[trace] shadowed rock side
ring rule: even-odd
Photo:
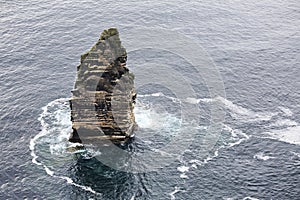
[[[70,100],[71,116],[72,126],[73,132],[69,140],[73,142],[87,143],[100,141],[104,139],[109,139],[116,143],[125,141],[133,135],[133,130],[136,125],[133,111],[136,95],[134,84],[134,75],[126,68],[127,54],[125,48],[121,45],[118,30],[114,28],[110,28],[102,33],[97,43],[86,53],[81,56],[81,63],[77,68],[77,76],[74,89],[72,92],[73,96]]]

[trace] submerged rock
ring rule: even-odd
[[[124,141],[133,136],[133,131],[136,125],[134,114],[133,110],[136,96],[134,85],[134,76],[126,66],[127,56],[126,50],[121,44],[118,31],[115,27],[110,29],[103,31],[97,43],[87,52],[81,56],[81,62],[77,69],[77,76],[74,88],[72,92],[73,96],[70,100],[71,116],[72,126],[73,132],[69,140],[72,142],[88,143],[89,141],[94,142],[98,140],[109,139],[116,143]]]

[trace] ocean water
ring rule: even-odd
[[[0,34],[0,121],[1,138],[0,183],[0,199],[197,199],[299,199],[300,193],[300,56],[300,5],[297,0],[275,1],[268,0],[256,1],[199,1],[195,2],[175,1],[126,1],[122,2],[86,0],[81,1],[55,0],[50,2],[40,1],[0,0]],[[220,75],[224,90],[224,95],[211,95],[205,79],[195,76],[193,65],[185,60],[186,56],[175,54],[158,48],[154,42],[165,37],[151,33],[147,42],[153,49],[139,49],[128,52],[128,66],[136,75],[136,82],[143,82],[153,74],[165,66],[173,69],[174,76],[179,72],[189,81],[194,94],[177,97],[171,89],[178,88],[178,82],[167,81],[169,87],[155,82],[138,88],[138,99],[135,111],[140,130],[136,134],[136,139],[128,147],[133,157],[148,152],[166,153],[165,146],[173,139],[185,138],[195,132],[188,146],[174,149],[174,160],[167,165],[153,171],[136,173],[112,169],[96,157],[104,153],[91,145],[84,151],[68,151],[72,146],[67,140],[71,125],[69,115],[68,99],[71,95],[80,55],[94,45],[102,30],[117,26],[125,48],[140,43],[137,36],[128,35],[135,30],[161,30],[183,36],[204,50]],[[218,138],[212,138],[214,145],[209,149],[203,149],[201,142],[210,127],[212,112],[211,107],[221,107],[225,119],[221,121]],[[198,122],[184,123],[181,110],[185,105],[200,109]],[[174,40],[167,45],[174,49],[184,49],[187,43],[178,44]],[[193,46],[184,54],[197,60]],[[141,163],[151,163],[151,157],[144,156]],[[128,160],[122,160],[124,165],[132,162]],[[181,129],[186,130],[183,136]],[[162,163],[152,163],[158,166]],[[211,76],[215,74],[201,74]]]

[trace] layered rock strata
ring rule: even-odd
[[[70,137],[69,141],[84,143],[94,142],[98,140],[109,139],[116,143],[122,142],[133,136],[133,131],[136,125],[133,109],[136,97],[134,85],[134,76],[126,66],[127,56],[126,50],[121,44],[118,30],[114,28],[103,31],[97,43],[87,52],[81,56],[81,62],[77,69],[77,76],[74,88],[72,92],[73,96],[70,100],[71,116],[72,126],[73,132]]]

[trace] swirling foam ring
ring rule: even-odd
[[[123,43],[129,52],[148,48],[161,50],[169,52],[185,59],[190,65],[194,67],[200,77],[205,81],[211,97],[221,96],[225,98],[225,92],[222,80],[217,68],[209,57],[197,43],[189,38],[169,30],[157,29],[136,29],[132,28],[126,32],[125,38]],[[199,123],[199,109],[197,105],[189,104],[181,104],[181,120],[183,124],[189,123],[191,126],[181,126],[177,135],[171,141],[158,151],[145,152],[141,154],[135,154],[133,155],[129,152],[120,148],[115,145],[110,145],[106,148],[102,148],[102,155],[95,157],[104,164],[114,169],[128,172],[135,173],[159,170],[175,161],[179,154],[180,156],[193,140],[197,130],[191,127],[197,127]],[[150,68],[146,62],[143,67],[139,66],[134,71],[136,79],[135,82],[136,88],[153,83],[161,85],[174,93],[178,99],[184,99],[188,97],[196,98],[196,94],[191,85],[192,80],[188,80],[171,67],[164,65],[158,65],[153,71],[153,64]],[[207,134],[204,136],[201,148],[201,156],[205,157],[214,146],[218,139],[222,129],[222,124],[224,120],[224,112],[218,103],[210,106],[211,119],[211,123],[207,130]],[[84,133],[77,132],[80,135],[84,136]],[[124,166],[119,163],[124,163],[124,159],[126,160]],[[142,81],[138,77],[143,77]],[[112,110],[113,106],[114,102],[112,102]],[[146,74],[149,76],[144,76]]]

